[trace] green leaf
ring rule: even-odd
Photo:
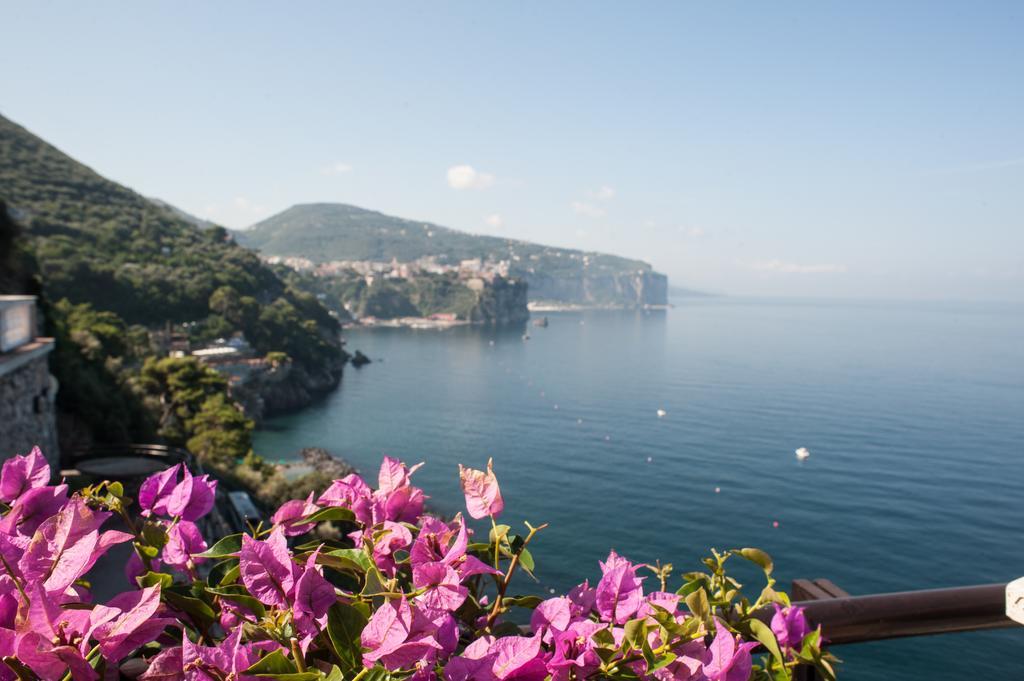
[[[685,597],[699,589],[706,583],[706,578],[702,577],[688,581],[676,591],[676,594],[685,598]]]
[[[641,651],[647,665],[646,673],[649,674],[670,664],[677,658],[677,655],[671,652],[665,652],[660,657],[655,655],[649,643],[645,637],[642,643],[642,647]]]
[[[327,631],[332,646],[339,659],[346,663],[347,671],[352,671],[362,665],[360,635],[368,620],[368,609],[365,604],[353,605],[338,602],[332,605],[328,611]]]
[[[169,589],[161,592],[163,600],[176,609],[189,615],[198,624],[207,626],[215,621],[216,615],[210,607],[203,600],[189,596],[185,596]]]
[[[165,529],[161,526],[152,522],[147,522],[143,525],[142,532],[142,536],[146,543],[157,548],[161,548],[166,545],[168,537]]]
[[[606,628],[594,633],[591,638],[599,647],[615,647],[615,639],[610,629]]]
[[[534,560],[528,549],[524,548],[519,552],[519,564],[528,572],[532,574],[535,568]]]
[[[343,673],[337,665],[333,665],[329,673],[325,676],[324,681],[343,681],[344,677]]]
[[[133,543],[137,551],[143,556],[152,559],[159,557],[159,550],[157,547],[146,544],[142,544],[137,541]]]
[[[244,587],[238,586],[225,586],[227,587],[215,588],[208,587],[206,590],[210,593],[214,594],[232,602],[236,603],[252,612],[259,618],[263,618],[266,613],[265,607],[261,602],[244,591]]]
[[[242,533],[227,535],[218,541],[206,551],[196,555],[203,558],[223,558],[237,555],[241,549],[242,539]]]
[[[741,556],[761,567],[766,574],[771,574],[773,570],[773,561],[769,554],[759,549],[753,548],[744,548],[739,551]]]
[[[686,605],[696,618],[702,621],[706,621],[710,615],[710,607],[707,594],[703,589],[699,589],[688,595],[685,599]]]
[[[628,621],[624,627],[624,644],[628,644],[627,649],[639,649],[646,638],[647,629],[646,622],[646,618],[636,618]]]
[[[784,664],[784,659],[776,637],[768,625],[756,619],[750,619],[749,624],[753,637],[765,647],[776,661],[780,665]]]
[[[335,569],[362,572],[367,572],[374,565],[371,559],[363,549],[337,549],[328,552],[319,554],[317,560],[318,563]]]
[[[508,533],[511,529],[509,525],[499,524],[492,528],[489,534],[489,540],[492,545],[502,539],[506,538]]]
[[[295,521],[294,524],[302,524],[329,521],[342,521],[355,522],[355,515],[351,510],[338,507],[326,507],[310,515]]]
[[[268,654],[245,670],[244,674],[261,675],[293,674],[298,672],[292,661],[287,658],[279,649]]]
[[[159,584],[162,589],[166,589],[173,585],[173,576],[166,573],[160,573],[149,571],[142,575],[136,577],[136,581],[140,588],[146,588]]]
[[[240,578],[240,565],[237,563],[225,572],[219,583],[222,586],[237,583]]]
[[[120,482],[114,481],[116,482],[109,482],[107,485],[108,492],[114,496],[120,498],[124,497],[124,491],[123,484]]]
[[[516,606],[531,609],[536,608],[544,600],[540,597],[531,595],[525,596],[507,597],[503,599],[503,603],[510,606]]]

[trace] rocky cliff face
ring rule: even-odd
[[[241,404],[247,416],[255,421],[259,425],[265,418],[302,409],[340,384],[344,362],[332,366],[323,367],[314,372],[292,363],[287,363],[280,366],[253,374],[244,384],[231,386],[232,397]]]
[[[498,277],[494,281],[481,291],[476,305],[469,314],[469,321],[501,325],[525,323],[529,318],[528,301],[528,285],[522,280],[511,280]]]
[[[632,307],[641,307],[647,305],[666,305],[668,301],[668,276],[651,271],[645,270],[630,273],[618,274],[553,276],[540,273],[526,273],[524,277],[529,287],[529,298],[535,301],[555,301],[579,305],[602,305]]]

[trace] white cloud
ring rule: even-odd
[[[494,175],[487,173],[478,171],[469,165],[459,165],[448,168],[447,175],[447,180],[450,187],[457,190],[474,189],[478,190],[487,188],[493,185],[495,181]]]
[[[504,224],[502,216],[499,214],[491,214],[484,218],[485,223],[491,227],[496,228],[501,228]]]
[[[600,218],[606,216],[606,210],[593,204],[579,201],[574,201],[570,204],[573,211],[577,214],[593,218]]]
[[[353,166],[345,162],[338,161],[322,168],[321,173],[325,175],[338,175],[352,172]]]
[[[777,259],[776,260],[762,261],[756,262],[750,265],[751,269],[758,271],[777,272],[791,274],[811,274],[834,273],[842,273],[847,271],[847,266],[843,264],[812,264],[808,265],[785,262]]]
[[[706,235],[705,231],[701,228],[697,227],[690,227],[686,232],[686,236],[693,239],[698,239],[702,238]]]
[[[592,199],[600,201],[608,201],[615,197],[616,193],[615,189],[612,186],[604,185],[596,190],[587,191],[587,196]]]

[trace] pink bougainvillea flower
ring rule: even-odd
[[[457,609],[465,600],[468,594],[468,589],[461,585],[458,573],[452,568],[440,562],[420,564],[413,569],[413,584],[416,589],[426,589],[423,593],[416,597],[416,602],[428,609],[451,612]]]
[[[138,498],[138,503],[144,515],[148,516],[151,512],[160,515],[169,515],[167,511],[167,504],[170,494],[177,484],[177,476],[182,466],[180,463],[165,470],[149,476],[140,487]]]
[[[218,646],[203,646],[192,643],[185,632],[183,634],[181,659],[186,681],[223,681],[227,678],[238,679],[254,678],[241,674],[259,659],[259,651],[255,646],[241,644],[242,627],[237,627]]]
[[[425,517],[421,519],[420,530],[410,552],[410,562],[414,568],[418,565],[433,562],[440,562],[455,568],[462,582],[475,574],[500,574],[500,572],[482,562],[474,556],[467,554],[468,538],[468,530],[462,515],[458,514],[452,523],[458,527],[457,531],[447,524],[433,517]]]
[[[209,475],[193,476],[186,466],[182,468],[183,480],[174,487],[167,499],[167,509],[168,515],[179,517],[184,520],[195,521],[209,513],[214,506],[217,480],[210,480]]]
[[[546,665],[552,674],[553,681],[562,681],[572,678],[587,678],[600,666],[601,661],[595,649],[595,644],[592,638],[593,634],[607,626],[590,620],[582,620],[570,624],[565,630],[554,634],[554,652]]]
[[[411,475],[424,465],[422,462],[409,468],[401,461],[388,456],[384,456],[379,472],[378,479],[378,491],[384,494],[386,494],[402,488],[410,486],[410,479]]]
[[[421,463],[409,468],[401,461],[385,456],[381,466],[378,478],[378,489],[373,493],[372,524],[388,521],[415,523],[422,513],[424,502],[426,498],[422,490],[411,485],[410,476],[424,464]]]
[[[300,523],[299,520],[315,513],[321,509],[313,501],[314,492],[310,492],[309,496],[304,500],[291,500],[284,503],[271,518],[271,523],[282,526],[286,536],[297,536],[307,533],[315,527],[315,522]]]
[[[138,677],[139,681],[182,681],[186,678],[183,666],[183,650],[181,646],[176,646],[165,649],[148,661],[147,669]]]
[[[703,674],[711,681],[749,681],[752,665],[751,649],[758,647],[756,642],[743,643],[739,636],[735,636],[728,631],[722,622],[718,621],[717,633],[709,648],[710,659],[703,666]]]
[[[306,637],[305,645],[326,626],[327,611],[337,600],[335,589],[322,575],[316,562],[320,549],[318,549],[309,556],[300,576],[295,583],[294,601],[292,608],[294,622]]]
[[[329,506],[345,508],[351,510],[355,515],[357,520],[365,525],[373,525],[372,498],[372,490],[359,475],[353,473],[333,482],[320,496],[316,503],[320,506]]]
[[[364,649],[363,660],[365,666],[370,667],[379,662],[389,670],[406,668],[422,660],[433,659],[446,648],[438,639],[440,625],[412,606],[403,598],[396,598],[388,601],[375,611],[361,633],[361,642]]]
[[[638,568],[612,550],[606,562],[601,563],[603,575],[596,589],[595,600],[596,609],[604,621],[608,621],[618,624],[624,624],[635,614],[643,602],[642,578],[635,576]]]
[[[48,463],[38,447],[34,447],[28,455],[22,456],[15,456],[4,462],[0,475],[0,500],[9,503],[15,500],[22,494],[30,489],[46,486],[51,476],[51,471]]]
[[[248,535],[243,535],[241,550],[239,554],[240,575],[244,584],[250,593],[264,604],[287,609],[295,585],[297,566],[293,561],[287,547],[287,543],[282,528],[276,527],[266,541],[255,540]]]
[[[139,503],[144,515],[156,514],[162,516],[179,517],[185,520],[194,521],[204,516],[214,507],[217,480],[210,480],[209,475],[195,476],[182,464],[178,464],[146,479],[140,488]],[[183,475],[180,483],[177,478],[179,472]]]
[[[701,639],[686,642],[673,648],[672,652],[677,656],[675,660],[664,667],[653,672],[653,677],[659,681],[707,681],[701,670],[709,658],[708,650]]]
[[[517,680],[522,681],[542,681],[547,675],[547,670],[541,655],[541,638],[537,634],[531,637],[519,636],[507,636],[496,639],[489,648],[489,653],[493,654],[492,672],[496,678],[505,681]]]
[[[394,557],[396,551],[408,549],[413,541],[412,532],[404,525],[385,520],[381,529],[370,533],[373,546],[373,552],[372,556],[375,564],[384,574],[394,577],[397,567]]]
[[[789,653],[799,648],[804,638],[812,630],[802,607],[792,606],[783,608],[774,603],[775,613],[770,623],[771,628],[777,639],[780,646]]]
[[[38,528],[18,562],[19,569],[26,580],[40,582],[48,593],[63,593],[92,567],[96,560],[115,544],[130,541],[133,537],[127,533],[115,531],[99,532],[98,528],[112,514],[90,509],[81,497],[74,497],[58,513],[45,521]]]
[[[489,459],[486,472],[464,467],[459,463],[460,481],[465,498],[467,509],[471,517],[478,519],[489,517],[497,518],[502,512],[504,505],[497,479],[493,471],[493,460]]]
[[[199,528],[195,523],[185,520],[181,520],[174,524],[167,532],[167,540],[162,553],[163,561],[168,565],[178,570],[183,571],[190,569],[206,560],[194,556],[205,551],[208,547]]]
[[[541,602],[534,610],[531,616],[530,625],[533,632],[541,635],[544,642],[549,644],[554,640],[554,635],[565,631],[573,619],[572,603],[567,597],[556,597]]]
[[[485,636],[468,645],[461,655],[450,659],[444,669],[444,678],[448,681],[539,681],[547,676],[548,672],[541,656],[541,645],[540,637],[509,636],[501,638]]]
[[[421,519],[419,532],[410,552],[410,563],[414,566],[421,564],[433,562],[441,562],[451,566],[464,556],[468,545],[468,533],[461,515],[457,515],[455,521],[458,525],[458,531],[439,519],[432,516],[426,516]]]
[[[23,493],[14,503],[12,508],[0,521],[0,532],[13,536],[18,535],[30,537],[44,521],[58,512],[68,501],[68,487],[65,483],[54,487],[48,486],[33,488]]]
[[[17,636],[15,657],[45,681],[58,681],[70,670],[72,681],[92,681],[98,678],[98,674],[89,664],[79,649],[74,646],[56,643],[35,631],[27,631]]]
[[[6,573],[0,576],[0,628],[9,629],[13,629],[15,625],[15,619],[22,601],[20,595],[17,585],[13,579]]]
[[[490,652],[490,647],[495,639],[491,636],[482,636],[467,646],[461,655],[450,659],[444,668],[444,677],[446,681],[497,681],[492,670],[495,655]]]
[[[169,626],[181,624],[174,618],[157,616],[160,609],[160,584],[137,591],[125,592],[113,598],[108,604],[95,606],[90,616],[93,636],[99,643],[102,654],[109,662],[118,662],[137,648],[154,640]]]
[[[666,592],[657,591],[647,594],[643,602],[637,612],[637,616],[650,616],[654,614],[656,610],[655,606],[663,609],[667,611],[671,614],[675,614],[681,598],[678,594]]]
[[[596,600],[596,590],[589,585],[589,580],[584,580],[584,582],[578,585],[568,592],[566,596],[573,605],[573,617],[575,618],[587,616],[593,611]]]

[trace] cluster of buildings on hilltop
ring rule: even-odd
[[[511,264],[510,260],[495,261],[478,258],[463,260],[456,265],[438,263],[437,256],[425,256],[411,262],[401,263],[394,257],[390,262],[378,261],[337,260],[318,264],[307,258],[288,256],[269,256],[264,259],[270,264],[282,264],[302,272],[308,272],[321,277],[334,277],[354,272],[363,276],[370,286],[376,278],[387,279],[410,279],[422,274],[445,274],[454,273],[462,280],[478,279],[490,283],[497,277],[508,278]]]

